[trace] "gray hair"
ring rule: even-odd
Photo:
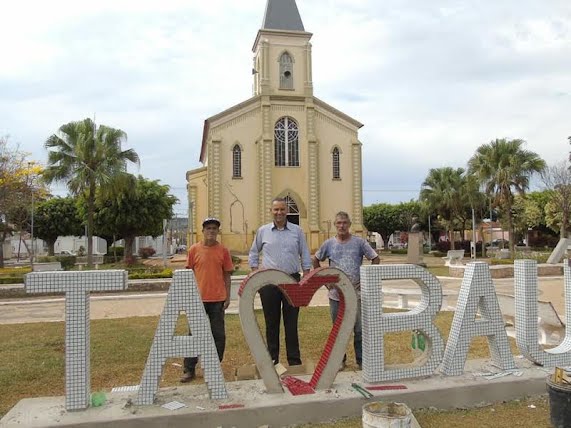
[[[338,211],[335,216],[335,220],[337,220],[337,218],[346,219],[350,224],[351,222],[350,217],[348,213],[344,211]]]

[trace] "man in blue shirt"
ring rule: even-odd
[[[259,268],[269,268],[281,270],[293,277],[296,281],[300,281],[300,262],[304,274],[308,273],[311,267],[311,258],[302,229],[298,226],[287,221],[287,207],[286,200],[282,198],[275,198],[272,202],[271,211],[274,221],[259,228],[249,253],[249,265],[253,271]],[[298,329],[298,322],[299,308],[292,306],[278,288],[273,286],[266,286],[259,291],[263,309],[266,327],[266,340],[269,352],[274,364],[279,363],[280,329],[281,312],[283,313],[287,360],[290,366],[302,364],[299,348]],[[263,256],[261,267],[259,263],[259,257],[262,252]]]
[[[372,264],[379,264],[380,258],[365,239],[351,234],[349,230],[351,225],[350,217],[346,212],[340,211],[336,215],[334,224],[336,228],[337,232],[336,236],[325,241],[319,249],[313,258],[313,267],[318,269],[321,261],[328,259],[330,267],[336,267],[343,271],[348,277],[352,283],[356,291],[358,298],[358,309],[356,322],[354,328],[354,347],[357,365],[361,368],[362,362],[362,341],[360,291],[360,268],[364,257],[370,260]],[[339,295],[337,289],[332,287],[329,291],[330,312],[333,323],[337,317],[339,305]],[[345,365],[346,355],[343,361],[343,366]]]

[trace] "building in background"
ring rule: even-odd
[[[213,216],[221,219],[221,241],[236,253],[248,251],[257,227],[271,221],[270,207],[273,197],[285,197],[288,204],[288,220],[301,226],[305,233],[310,250],[314,251],[332,233],[331,222],[338,210],[346,211],[351,215],[353,233],[365,236],[362,215],[362,187],[361,144],[358,135],[361,123],[313,95],[311,33],[305,31],[295,0],[268,0],[262,26],[258,32],[253,45],[253,97],[205,120],[200,158],[203,167],[186,172],[189,206],[190,243],[201,239],[201,222],[203,218]]]

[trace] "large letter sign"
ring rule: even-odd
[[[173,281],[168,294],[166,303],[160,318],[159,323],[143,375],[136,402],[138,404],[153,404],[162,374],[163,368],[167,358],[178,357],[199,357],[204,371],[204,376],[211,398],[216,399],[222,399],[227,398],[227,392],[214,341],[206,314],[197,289],[194,273],[190,270],[176,270],[173,275]],[[191,336],[175,336],[175,331],[178,318],[182,311],[186,313]]]
[[[448,375],[462,375],[471,339],[475,336],[487,336],[491,355],[495,365],[504,370],[516,368],[506,332],[504,323],[488,266],[485,262],[471,262],[466,267],[446,349],[442,366],[442,372]],[[481,316],[480,320],[475,319],[478,308]]]
[[[438,279],[428,271],[418,266],[417,265],[373,265],[361,267],[361,295],[363,335],[363,377],[366,382],[375,382],[431,375],[441,362],[444,349],[443,339],[433,321],[442,304],[442,290]],[[425,336],[427,340],[427,347],[423,359],[424,364],[419,365],[418,361],[386,371],[384,361],[384,333],[419,329]],[[383,314],[382,281],[391,279],[414,279],[420,286],[422,293],[420,304],[414,309],[405,313],[393,313]]]
[[[345,350],[356,320],[357,306],[357,300],[354,288],[347,276],[340,270],[336,268],[319,268],[306,275],[299,284],[285,273],[274,269],[257,270],[245,278],[239,291],[240,299],[239,306],[240,318],[244,335],[252,353],[261,376],[269,393],[282,393],[283,389],[258,327],[254,312],[254,298],[257,291],[266,286],[277,286],[294,307],[308,306],[312,297],[318,289],[325,285],[334,286],[339,289],[341,298],[339,312],[309,385],[316,389],[325,389],[330,387],[334,380],[342,361]]]
[[[537,262],[532,260],[516,260],[514,268],[515,280],[515,315],[516,341],[520,350],[525,357],[538,364],[548,366],[571,366],[571,270],[568,260],[564,265],[564,290],[566,327],[564,340],[556,347],[544,351],[538,344],[538,328],[537,324],[538,312]]]
[[[26,275],[25,282],[25,288],[27,293],[65,292],[65,315],[66,319],[65,342],[65,368],[66,410],[79,410],[89,408],[90,392],[90,330],[89,291],[112,291],[126,289],[127,285],[127,271],[111,270],[105,271],[63,272],[33,272]]]
[[[442,362],[442,372],[447,375],[460,375],[463,371],[471,339],[475,336],[487,336],[494,364],[504,370],[516,368],[488,265],[481,262],[471,262],[466,267],[446,349],[440,333],[433,321],[442,304],[442,289],[437,277],[417,265],[370,265],[361,267],[361,296],[363,339],[363,377],[366,382],[378,382],[431,375]],[[309,273],[298,283],[285,273],[275,270],[258,270],[245,278],[239,291],[239,312],[244,335],[268,392],[280,394],[284,391],[260,332],[254,313],[255,293],[264,286],[277,286],[294,307],[308,306],[315,292],[323,286],[339,288],[341,298],[339,311],[309,385],[314,389],[326,389],[332,385],[346,349],[357,315],[357,295],[351,282],[341,270],[334,268],[320,268]],[[211,399],[223,399],[228,397],[222,372],[208,320],[191,270],[176,270],[174,275],[136,397],[136,404],[153,404],[166,359],[174,357],[199,357],[204,375]],[[76,272],[35,272],[25,275],[27,293],[65,292],[66,337],[65,356],[66,392],[65,402],[67,411],[87,409],[90,399],[90,336],[89,291],[114,291],[126,289],[127,272],[109,270]],[[517,260],[515,264],[515,319],[516,341],[523,355],[533,362],[548,366],[571,366],[571,329],[567,328],[562,343],[555,348],[544,350],[538,344],[537,266],[535,261]],[[412,363],[386,369],[384,359],[384,333],[418,330],[425,336],[427,346],[424,353]],[[411,279],[418,283],[422,293],[419,306],[403,313],[383,313],[383,280]],[[565,305],[566,326],[571,325],[571,265],[564,263]],[[191,335],[175,336],[175,328],[181,312],[186,312]],[[481,317],[476,319],[478,310]]]

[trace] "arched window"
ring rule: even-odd
[[[289,53],[285,52],[281,56],[279,60],[280,78],[280,89],[293,89],[293,60]]]
[[[241,178],[241,150],[240,146],[237,144],[233,147],[232,151],[233,161],[232,166],[233,164],[233,178]]]
[[[298,140],[299,136],[298,127],[295,121],[288,117],[283,117],[276,122],[274,133],[275,139],[275,166],[299,166],[299,153]]]
[[[333,179],[340,179],[340,152],[338,147],[335,147],[332,152],[332,163],[333,175]]]

